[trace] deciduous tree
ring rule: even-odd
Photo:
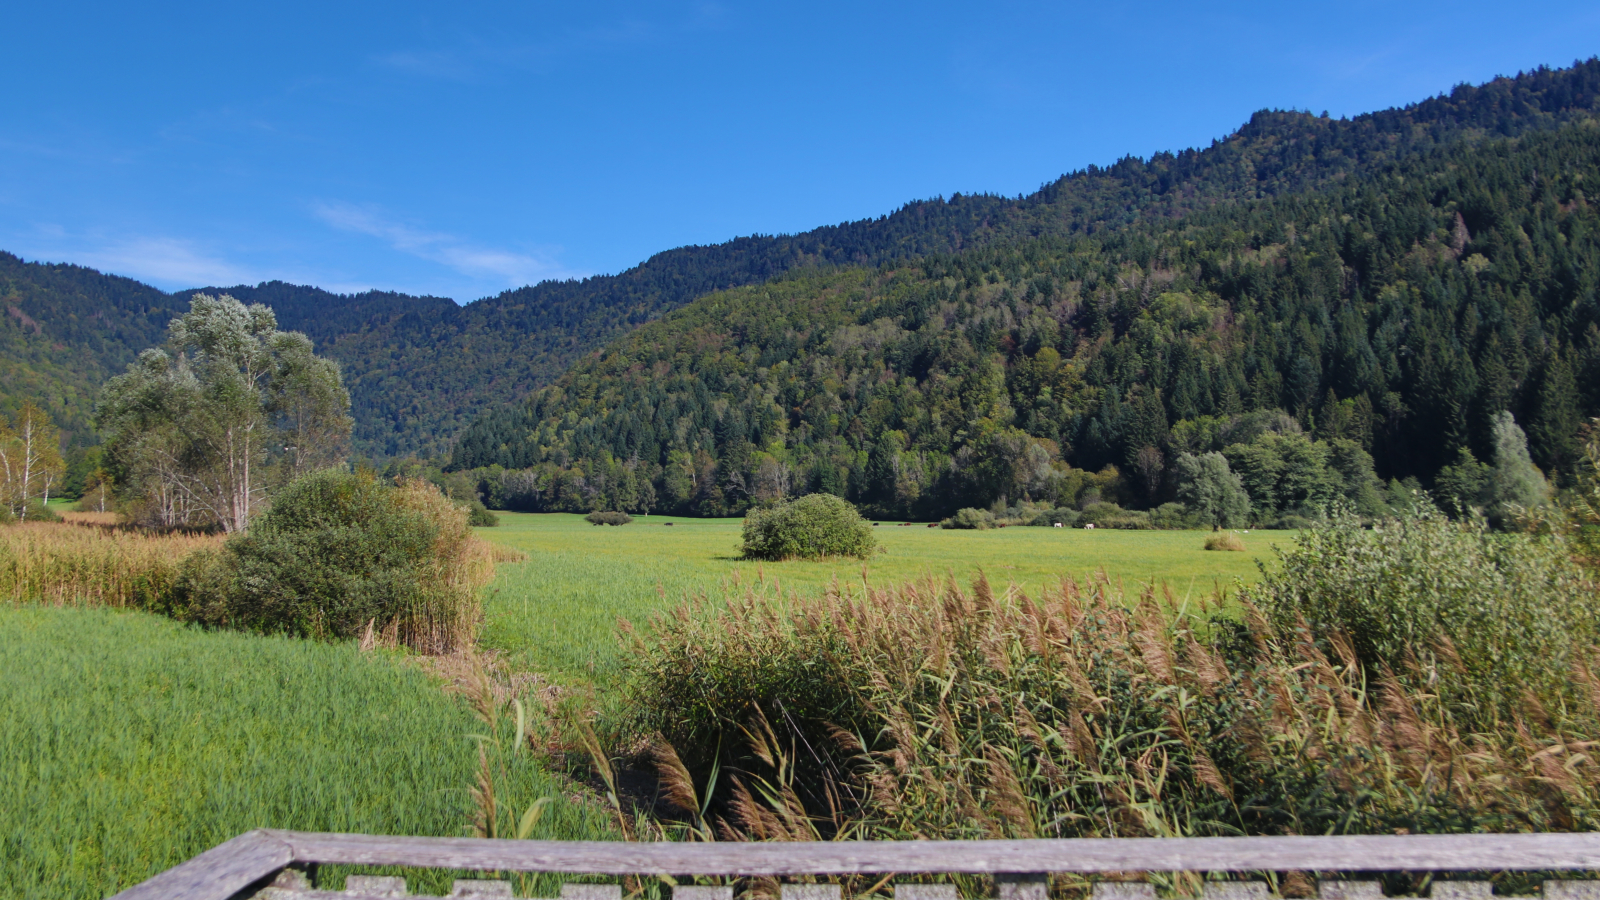
[[[148,501],[161,524],[174,525],[213,521],[230,533],[244,530],[269,485],[341,459],[350,433],[349,400],[334,363],[316,357],[305,335],[277,331],[273,311],[262,305],[246,306],[228,295],[217,297],[196,294],[189,312],[171,323],[167,348],[146,350],[127,372],[105,385],[96,419],[107,439],[112,466],[126,489]]]

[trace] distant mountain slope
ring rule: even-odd
[[[11,415],[25,398],[40,403],[63,429],[66,441],[83,441],[92,431],[89,420],[96,394],[106,379],[121,372],[143,348],[155,345],[180,306],[172,296],[141,283],[78,266],[28,263],[0,250],[0,410]]]
[[[374,293],[350,297],[278,283],[220,289],[275,306],[285,327],[304,330],[343,366],[354,397],[357,451],[377,456],[447,452],[461,428],[486,409],[511,402],[557,377],[574,361],[620,335],[710,292],[756,283],[798,269],[880,264],[990,245],[1097,232],[1192,213],[1214,205],[1313,189],[1444,145],[1554,128],[1600,111],[1600,59],[1561,70],[1544,69],[1347,121],[1290,112],[1260,112],[1235,134],[1204,149],[1124,161],[1064,176],[1024,199],[969,195],[910,203],[890,215],[784,236],[756,236],[666,251],[623,273],[521,288],[460,307],[441,299]],[[69,328],[78,299],[56,308],[57,289],[17,277],[9,294],[34,327],[13,316],[0,317],[0,372],[16,372],[3,389],[6,397],[60,395],[52,401],[74,421],[85,421],[89,390],[106,359],[130,357],[139,347],[84,351],[98,361],[81,372],[60,369],[82,331]],[[187,290],[164,302],[162,320],[187,301]],[[147,297],[154,289],[116,278],[134,296]],[[101,331],[103,338],[142,339],[126,329]],[[52,267],[82,273],[85,279],[108,277],[74,267]]]
[[[1181,453],[1231,452],[1235,464],[1269,481],[1267,509],[1302,514],[1333,494],[1373,503],[1372,453],[1379,475],[1430,480],[1467,454],[1492,459],[1492,417],[1510,409],[1527,431],[1535,461],[1556,478],[1573,473],[1578,425],[1600,409],[1600,208],[1587,197],[1600,183],[1600,123],[1583,120],[1554,131],[1436,148],[1317,191],[1207,206],[1187,216],[929,256],[917,262],[796,275],[703,297],[590,355],[520,408],[484,416],[462,435],[454,467],[532,469],[506,501],[539,509],[636,508],[650,495],[657,509],[712,515],[736,514],[757,500],[821,490],[839,493],[885,517],[935,517],[1009,498],[1070,502],[1085,487],[1079,469],[1121,468],[1128,500],[1143,507],[1171,498],[1173,464]],[[1284,467],[1251,441],[1263,431],[1302,430],[1324,442],[1283,445],[1321,460]]]
[[[381,386],[382,416],[358,418],[357,439],[372,452],[395,454],[417,448],[443,453],[472,417],[554,379],[575,360],[611,339],[711,291],[762,282],[782,272],[815,266],[870,265],[990,244],[1100,230],[1151,217],[1172,217],[1217,203],[1304,190],[1450,143],[1547,129],[1600,113],[1600,61],[1591,60],[1566,70],[1543,70],[1455,91],[1412,106],[1341,121],[1282,111],[1259,113],[1236,134],[1204,150],[1133,159],[1063,177],[1023,200],[973,194],[911,203],[892,214],[788,236],[742,238],[717,245],[668,250],[619,275],[535,285],[473,303],[432,320],[419,316],[372,329],[357,343],[343,345],[334,355],[375,388]]]

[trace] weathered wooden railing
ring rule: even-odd
[[[1351,879],[1360,872],[1474,872],[1527,871],[1575,874],[1600,870],[1600,834],[1284,837],[776,843],[666,843],[566,842],[397,837],[258,830],[235,838],[116,896],[115,900],[348,900],[407,896],[402,878],[350,875],[342,892],[312,889],[303,872],[319,865],[396,866],[504,873],[670,876],[683,882],[694,876],[801,878],[852,875],[984,874],[993,876],[1001,900],[1045,900],[1049,873],[1205,872],[1237,874],[1296,871],[1338,875],[1318,883],[1320,900],[1382,900],[1380,882]],[[1265,900],[1271,893],[1265,880],[1205,881],[1205,900]],[[1492,892],[1488,881],[1439,880],[1432,883],[1432,900],[1488,900]],[[1544,880],[1544,900],[1600,900],[1600,880]],[[1155,900],[1151,884],[1109,881],[1094,884],[1092,900]],[[511,882],[490,879],[457,880],[452,897],[513,897]],[[894,900],[957,900],[955,886],[905,883],[894,886]],[[837,884],[784,884],[781,900],[841,900]],[[619,885],[566,884],[561,895],[564,900],[620,900]],[[731,900],[731,887],[681,885],[672,889],[673,900]]]

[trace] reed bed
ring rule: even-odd
[[[1130,596],[1103,577],[1083,583],[1067,578],[1041,592],[995,591],[980,577],[968,590],[949,580],[830,590],[811,598],[751,590],[720,605],[703,601],[680,608],[637,636],[626,662],[629,717],[617,732],[658,763],[675,793],[709,809],[699,826],[724,839],[802,839],[843,834],[895,838],[1069,837],[1580,830],[1600,829],[1600,677],[1600,658],[1587,631],[1575,631],[1564,648],[1524,641],[1519,654],[1563,660],[1564,677],[1513,683],[1528,668],[1476,666],[1454,650],[1476,620],[1442,616],[1394,657],[1361,657],[1348,630],[1334,617],[1283,616],[1285,591],[1257,590],[1270,612],[1237,597],[1183,597],[1152,587]],[[1307,540],[1286,565],[1340,567],[1343,559],[1310,557],[1330,542]],[[1438,522],[1361,540],[1427,542]],[[1522,549],[1485,549],[1482,560],[1440,560],[1452,566],[1488,565]],[[1566,598],[1593,617],[1593,592]],[[1525,553],[1543,560],[1560,556],[1531,541]],[[1510,591],[1504,603],[1542,603]]]
[[[185,559],[197,551],[220,548],[222,536],[178,532],[158,533],[111,527],[110,523],[68,521],[59,523],[21,523],[0,528],[0,600],[12,603],[38,603],[55,606],[91,606],[149,608],[158,605],[174,589]],[[102,514],[69,514],[74,519]]]

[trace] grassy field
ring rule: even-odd
[[[982,568],[994,585],[1014,584],[1030,594],[1068,574],[1081,579],[1101,570],[1133,589],[1143,582],[1167,581],[1180,596],[1258,577],[1255,559],[1271,556],[1272,546],[1292,539],[1292,532],[1255,532],[1243,536],[1246,553],[1203,551],[1206,531],[1122,531],[1020,527],[982,531],[960,531],[885,523],[875,530],[888,551],[870,561],[755,563],[738,559],[741,521],[648,517],[622,527],[590,526],[578,515],[499,513],[502,525],[478,531],[484,538],[527,552],[527,562],[500,566],[485,606],[484,647],[504,651],[513,665],[570,680],[604,683],[616,659],[616,620],[622,616],[642,625],[652,613],[689,594],[720,596],[725,586],[757,580],[776,581],[784,591],[818,592],[833,579],[858,583],[864,575],[875,582],[901,582],[930,575],[970,582]]]
[[[355,646],[202,631],[139,612],[25,607],[0,608],[0,896],[15,898],[102,898],[253,827],[459,837],[472,823],[471,789],[479,760],[471,735],[485,731],[464,705],[423,672],[381,655],[362,654]],[[535,835],[556,838],[604,838],[610,834],[599,811],[562,800],[561,787],[523,754],[506,769],[501,803],[524,806],[539,796],[554,796]],[[448,873],[435,873],[417,885],[448,891]]]

